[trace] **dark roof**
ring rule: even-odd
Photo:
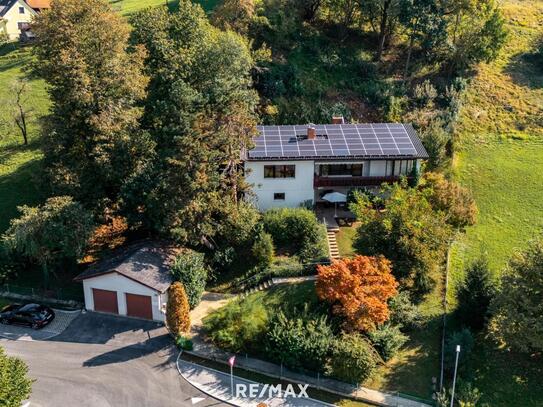
[[[160,242],[143,241],[118,250],[113,256],[95,263],[82,273],[78,275],[75,279],[77,281],[115,272],[160,292],[165,292],[172,282],[172,279],[169,266],[176,252],[173,246]]]
[[[16,2],[17,4],[17,0],[0,0],[0,17],[4,16],[11,8]]]
[[[268,126],[256,126],[260,136],[255,137],[255,147],[247,153],[247,160],[276,160],[280,159],[299,160],[356,158],[360,159],[415,158],[428,158],[428,155],[411,124],[389,123],[365,123],[359,124],[294,125]],[[308,127],[315,127],[316,138],[312,140],[307,138]]]

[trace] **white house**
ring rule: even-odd
[[[156,242],[140,242],[121,250],[114,256],[103,261],[99,261],[75,278],[76,281],[82,281],[84,290],[85,308],[90,311],[94,311],[160,321],[165,321],[165,307],[167,300],[167,290],[172,282],[169,265],[174,253],[171,248]]]
[[[271,207],[296,207],[306,203],[314,204],[319,203],[324,194],[337,191],[345,194],[353,187],[375,188],[384,183],[396,182],[403,176],[413,175],[413,166],[419,171],[422,160],[429,157],[411,124],[382,123],[364,124],[344,124],[342,118],[334,118],[333,124],[323,125],[300,125],[258,126],[259,136],[255,138],[255,147],[246,154],[244,166],[246,173],[246,179],[253,187],[257,206],[263,211]]]
[[[27,32],[30,24],[34,16],[36,16],[39,11],[50,8],[50,0],[0,0],[0,35],[4,34],[11,40],[15,40],[19,38],[21,34]]]

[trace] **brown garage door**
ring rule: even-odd
[[[118,314],[117,291],[112,291],[93,288],[94,310],[97,311]]]
[[[143,318],[153,320],[152,311],[152,301],[150,296],[139,295],[126,293],[127,313],[128,316]]]

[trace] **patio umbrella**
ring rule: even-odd
[[[328,193],[323,196],[322,199],[335,204],[335,211],[334,216],[337,217],[337,204],[338,202],[342,203],[347,201],[347,196],[344,194],[337,192],[331,192],[333,193]]]

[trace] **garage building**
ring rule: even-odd
[[[102,312],[158,321],[165,321],[165,307],[167,300],[167,290],[172,282],[169,265],[174,257],[175,251],[172,247],[161,243],[145,241],[132,245],[119,251],[113,256],[105,260],[97,262],[74,279],[83,283],[85,303],[85,308],[90,311]]]

